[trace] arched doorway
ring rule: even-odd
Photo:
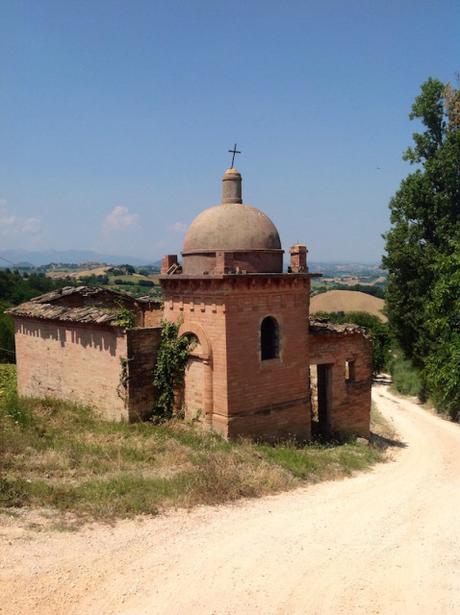
[[[180,335],[187,335],[192,342],[190,351],[185,368],[183,389],[182,394],[182,402],[186,420],[197,420],[212,427],[212,413],[213,409],[212,390],[212,376],[211,353],[210,344],[204,331],[200,325],[191,323],[184,323],[179,330]]]

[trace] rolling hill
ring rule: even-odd
[[[388,321],[386,317],[383,313],[384,300],[362,292],[357,291],[335,290],[329,291],[313,296],[310,303],[310,311],[312,315],[318,312],[365,312],[379,317],[384,322]]]

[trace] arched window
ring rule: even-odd
[[[267,360],[277,358],[279,355],[279,325],[275,318],[268,316],[261,322],[261,360]]]

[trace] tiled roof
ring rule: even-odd
[[[365,328],[364,328],[352,323],[336,324],[332,323],[324,318],[311,318],[309,322],[309,330],[311,334],[316,335],[322,334],[343,335],[349,335],[360,334],[369,339],[369,336]]]
[[[47,293],[10,309],[6,311],[10,315],[30,318],[110,325],[117,326],[120,307],[132,307],[136,309],[149,302],[145,299],[136,299],[127,293],[99,287],[84,286],[67,287]],[[71,301],[76,295],[83,300],[84,304],[79,306],[66,305],[66,299]]]

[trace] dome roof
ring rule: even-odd
[[[191,224],[185,236],[183,247],[183,254],[221,250],[230,251],[281,250],[281,243],[277,229],[267,215],[258,209],[241,203],[225,203],[209,208],[200,213]]]

